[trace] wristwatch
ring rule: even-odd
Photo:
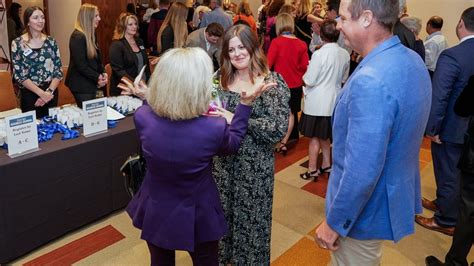
[[[48,92],[52,94],[54,94],[54,90],[48,87],[46,90],[46,92]]]

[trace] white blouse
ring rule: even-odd
[[[338,94],[341,89],[342,82],[345,82],[348,77],[350,62],[350,57],[348,52],[336,43],[326,43],[318,50],[313,53],[307,70],[303,77],[305,85],[303,89],[304,95],[304,106],[303,110],[304,114],[314,116],[332,116],[333,111],[336,99]]]

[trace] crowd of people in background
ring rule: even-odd
[[[308,150],[309,166],[300,178],[317,182],[321,175],[330,174],[326,203],[326,218],[316,230],[315,242],[322,248],[331,250],[333,265],[379,265],[383,240],[397,241],[414,232],[414,221],[428,229],[454,236],[453,243],[445,259],[447,265],[467,265],[466,257],[474,240],[474,188],[472,138],[472,112],[474,60],[474,6],[464,10],[456,27],[459,44],[450,48],[443,32],[443,18],[435,14],[426,23],[426,40],[420,38],[423,22],[418,18],[409,15],[405,0],[329,0],[325,2],[302,0],[287,3],[283,0],[265,0],[254,15],[247,0],[243,0],[238,4],[218,0],[196,1],[150,0],[146,8],[128,5],[117,19],[108,57],[112,75],[106,73],[96,35],[101,19],[98,7],[91,4],[82,4],[69,42],[70,58],[67,73],[63,73],[59,48],[54,38],[45,34],[45,14],[40,7],[28,7],[22,12],[21,4],[13,3],[8,12],[8,36],[11,47],[13,78],[20,92],[19,97],[22,111],[35,110],[38,117],[46,116],[50,107],[58,106],[58,84],[64,80],[79,107],[85,101],[96,98],[98,90],[108,85],[112,96],[140,91],[145,104],[134,116],[148,168],[145,183],[126,209],[150,248],[152,265],[164,261],[174,264],[174,250],[188,250],[195,265],[269,265],[274,176],[274,153],[288,154],[291,143],[302,135],[310,139]],[[421,197],[418,157],[423,135],[430,139],[437,190],[434,201]],[[445,265],[434,256],[426,257],[426,265]],[[422,207],[434,211],[434,217],[419,216]],[[144,72],[140,85],[130,83],[143,68]],[[208,110],[211,99],[217,97],[222,105]],[[317,163],[321,150],[322,164]]]

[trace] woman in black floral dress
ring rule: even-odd
[[[230,28],[225,34],[221,59],[221,70],[216,78],[220,80],[220,85],[217,91],[222,104],[229,111],[233,113],[239,102],[239,93],[243,90],[247,90],[257,83],[275,81],[277,86],[265,92],[253,103],[253,109],[249,122],[249,127],[238,154],[214,159],[214,174],[219,188],[224,210],[229,227],[229,231],[220,244],[220,263],[224,264],[245,265],[270,265],[270,242],[274,177],[274,158],[273,151],[274,145],[286,134],[289,115],[289,103],[290,93],[286,84],[280,75],[268,70],[266,59],[253,32],[246,25],[237,25]]]
[[[13,41],[11,49],[12,53],[13,72],[14,78],[20,88],[20,104],[23,112],[35,110],[38,118],[48,115],[48,108],[57,106],[58,94],[56,90],[63,76],[59,50],[56,42],[52,37],[48,36],[43,33],[45,22],[44,12],[38,7],[28,7],[24,13],[24,21],[26,25],[27,32]]]

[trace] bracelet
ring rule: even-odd
[[[53,94],[54,94],[54,90],[50,88],[48,88],[47,87],[46,92]]]

